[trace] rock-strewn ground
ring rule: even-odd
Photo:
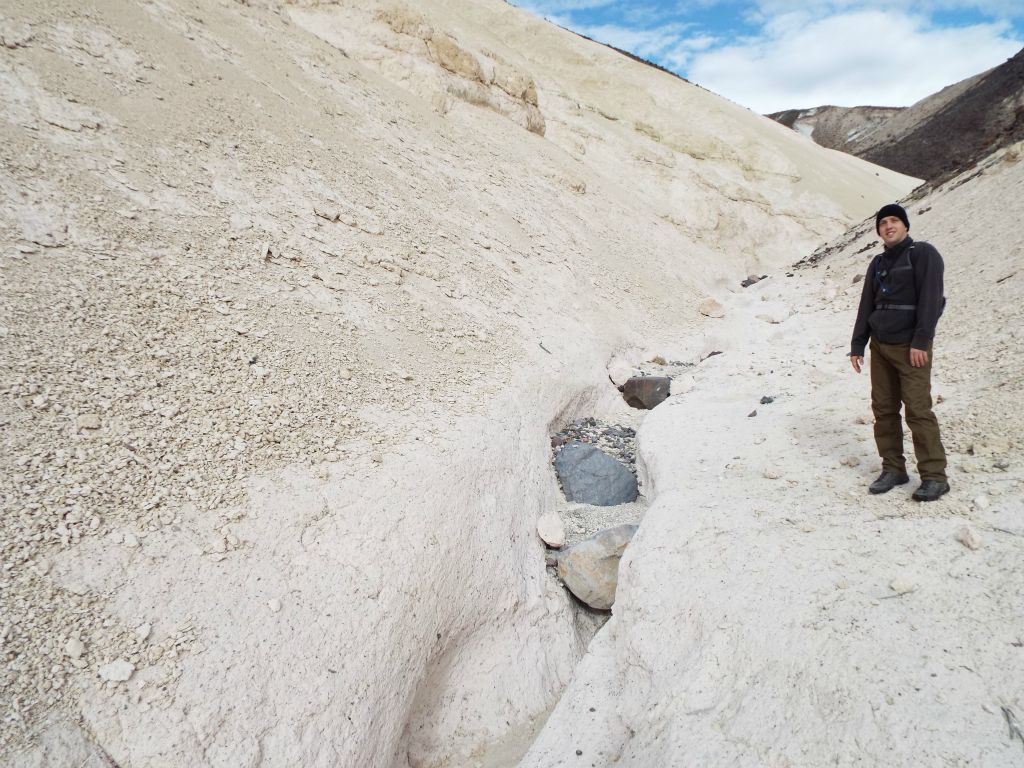
[[[577,441],[595,446],[622,463],[635,474],[635,441],[636,431],[633,427],[615,423],[602,423],[593,417],[584,417],[571,423],[551,438],[554,457],[569,441]]]
[[[415,19],[384,3],[293,4],[180,0],[146,3],[13,0],[0,9],[0,608],[0,753],[26,763],[83,763],[82,750],[123,765],[382,765],[462,760],[482,746],[534,725],[563,689],[582,650],[566,597],[547,581],[534,522],[559,499],[548,469],[548,424],[589,414],[611,418],[617,392],[598,385],[614,352],[693,336],[700,299],[712,289],[773,268],[913,186],[911,180],[812,147],[772,123],[680,81],[537,21],[503,3],[418,3]],[[514,657],[523,665],[495,668],[493,659]]]
[[[714,332],[724,353],[694,369],[695,387],[649,413],[638,432],[638,466],[652,504],[621,564],[614,616],[594,638],[569,687],[521,765],[530,768],[586,764],[626,766],[679,765],[1011,765],[1020,760],[1024,681],[1020,659],[1024,628],[1018,597],[1024,585],[1021,544],[1024,533],[1024,478],[1021,278],[1024,241],[1014,225],[1024,214],[1024,170],[1019,145],[993,156],[980,176],[938,188],[911,211],[911,234],[936,245],[945,258],[948,305],[935,345],[934,389],[953,491],[937,503],[919,504],[909,498],[918,481],[911,458],[912,483],[879,497],[865,491],[880,469],[871,434],[868,377],[855,375],[846,358],[852,324],[874,238],[865,233],[788,279],[765,281],[723,298],[725,313]],[[776,325],[757,318],[767,302],[787,305],[792,315]]]

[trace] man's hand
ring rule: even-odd
[[[851,355],[849,359],[850,359],[851,364],[856,373],[860,374],[864,359],[864,356]]]
[[[913,367],[924,367],[928,362],[928,352],[924,350],[919,350],[911,347],[910,352],[910,362]]]

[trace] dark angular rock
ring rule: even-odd
[[[741,287],[745,288],[767,278],[767,275],[763,275],[759,276],[758,275],[750,274],[746,279],[741,282]]]
[[[600,506],[612,506],[634,501],[638,495],[638,488],[636,479],[627,467],[594,446],[574,441],[563,447],[553,462],[567,499],[571,501]]]
[[[629,379],[624,386],[623,395],[628,405],[635,408],[644,409],[652,409],[662,402],[670,395],[670,377],[646,376],[644,377],[634,377]]]

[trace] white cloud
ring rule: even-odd
[[[893,10],[895,5],[891,0],[756,0],[750,4],[756,6],[760,13],[766,17],[793,12],[809,12],[821,16],[858,10]],[[908,13],[929,15],[941,11],[975,11],[991,17],[1000,18],[1024,17],[1024,4],[1017,0],[906,0],[898,5],[898,10]]]
[[[942,88],[1000,63],[1021,49],[1021,42],[1008,36],[1009,25],[1001,23],[954,28],[931,28],[925,18],[891,10],[867,10],[814,18],[803,12],[788,13],[768,19],[760,36],[692,55],[687,74],[692,81],[759,112],[832,104],[839,105],[906,106]]]
[[[521,6],[592,39],[628,51],[672,69],[691,80],[759,112],[827,104],[905,106],[958,81],[1001,63],[1022,48],[1008,21],[951,26],[951,18],[978,20],[977,11],[1005,19],[1024,15],[1023,0],[907,0],[897,8],[890,0],[648,0],[639,3],[620,0],[526,0]],[[706,28],[684,21],[688,11],[718,5],[720,11],[704,21],[713,25]],[[971,13],[939,16],[948,26],[936,26],[931,20],[932,14],[959,10]],[[737,28],[756,29],[748,38],[729,30],[730,14]],[[617,20],[598,24],[594,18]],[[600,15],[587,13],[600,8]]]
[[[708,35],[697,35],[680,40],[658,58],[657,62],[676,72],[681,74],[687,71],[695,54],[709,49],[720,42],[721,38]]]

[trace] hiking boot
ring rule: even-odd
[[[938,500],[944,494],[949,492],[950,488],[949,484],[945,482],[933,480],[924,480],[916,491],[912,494],[912,498],[917,501],[933,501]]]
[[[895,486],[905,484],[909,482],[909,476],[905,473],[897,473],[889,471],[883,471],[878,477],[869,487],[870,494],[880,494],[888,492]]]

